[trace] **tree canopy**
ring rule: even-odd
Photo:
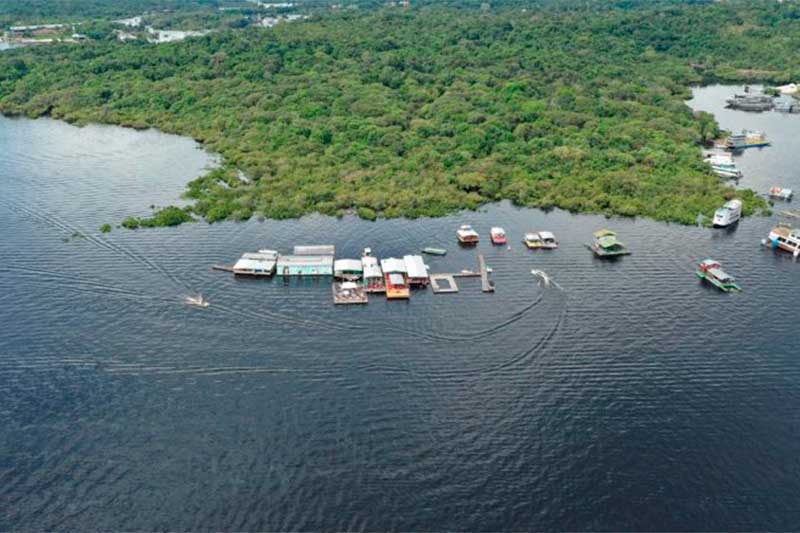
[[[519,204],[693,223],[699,213],[709,214],[734,193],[744,197],[746,213],[765,206],[752,192],[735,191],[715,177],[701,160],[699,144],[719,134],[714,118],[686,107],[691,83],[755,80],[781,82],[800,78],[800,6],[763,2],[743,4],[638,4],[597,7],[596,3],[522,8],[512,1],[503,9],[456,9],[433,6],[343,11],[266,29],[227,30],[173,44],[97,42],[13,50],[0,55],[0,111],[34,117],[47,115],[77,123],[102,122],[190,135],[223,156],[225,165],[189,183],[187,196],[195,200],[193,211],[211,221],[248,218],[255,214],[276,218],[296,217],[311,211],[334,214],[352,210],[365,218],[434,215],[508,198]]]

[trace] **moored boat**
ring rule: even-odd
[[[503,228],[499,227],[492,227],[490,231],[490,235],[492,243],[498,245],[502,245],[507,243],[507,239],[506,234]]]
[[[699,264],[699,268],[695,274],[701,279],[707,281],[724,292],[739,291],[742,289],[736,283],[734,278],[723,271],[719,262],[712,259],[706,259]]]
[[[538,232],[529,232],[525,234],[523,241],[526,246],[530,249],[553,249],[558,248],[558,242],[553,233],[546,231],[540,231]]]
[[[713,222],[713,227],[725,227],[733,224],[739,220],[741,216],[742,202],[736,198],[727,202],[720,208],[715,211]]]
[[[769,189],[768,194],[772,198],[784,200],[789,200],[793,197],[793,193],[792,189],[775,186]]]
[[[426,247],[421,250],[422,254],[423,253],[431,255],[435,255],[442,256],[446,255],[447,251],[447,250],[443,248],[431,247]]]
[[[796,259],[800,254],[800,229],[795,229],[786,225],[778,225],[770,231],[766,243],[774,249],[780,249],[792,253]]]
[[[740,150],[748,148],[768,146],[770,143],[763,132],[747,130],[742,130],[741,132],[730,135],[726,140],[725,147],[730,150]]]
[[[631,253],[622,242],[618,240],[615,232],[605,229],[597,231],[593,234],[594,240],[592,244],[587,246],[597,257],[604,258],[611,258],[630,254]]]
[[[726,99],[726,106],[732,108],[747,111],[767,111],[773,108],[775,104],[774,100],[771,96],[757,93],[747,93],[745,94],[736,94],[732,97]]]
[[[479,243],[479,234],[469,225],[462,225],[457,231],[457,235],[459,243],[469,245],[473,245]]]
[[[732,158],[729,154],[713,154],[707,157],[703,160],[710,165],[712,171],[718,176],[724,178],[729,178],[738,179],[743,177],[741,170],[739,170]]]

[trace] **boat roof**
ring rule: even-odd
[[[270,270],[275,267],[278,253],[268,250],[264,250],[257,253],[244,253],[238,261],[234,265],[234,270]]]
[[[617,246],[622,246],[622,242],[618,241],[615,235],[608,235],[601,237],[597,240],[597,244],[601,247],[605,249],[610,248]]]
[[[335,255],[335,245],[301,245],[299,246],[294,246],[294,255],[300,256],[321,255],[331,256]]]
[[[402,275],[398,273],[393,273],[389,274],[389,282],[395,285],[402,285],[404,284],[404,280]]]
[[[505,233],[505,230],[501,227],[492,227],[490,231],[492,233]]]
[[[539,235],[543,240],[548,240],[550,239],[555,240],[555,235],[552,233],[548,231],[541,231],[540,230]]]
[[[408,276],[412,278],[428,278],[428,272],[422,257],[418,255],[405,255],[403,258],[407,271]]]
[[[337,271],[355,271],[360,272],[363,270],[362,261],[355,259],[339,259],[334,262],[334,269]]]
[[[616,236],[616,233],[610,230],[606,229],[602,229],[597,231],[593,234],[595,238],[599,238],[609,236]]]
[[[405,262],[401,259],[393,258],[381,259],[381,267],[384,273],[388,273],[397,272],[402,273],[406,273],[406,267]]]
[[[537,232],[529,232],[525,234],[525,240],[541,240],[541,234]]]
[[[722,270],[718,268],[713,268],[708,270],[709,274],[710,274],[716,278],[721,281],[733,281],[733,278],[726,273]]]
[[[723,207],[730,209],[734,209],[741,208],[742,204],[741,200],[737,199],[733,199],[725,203]]]
[[[363,274],[365,278],[383,277],[383,273],[377,262],[373,263],[365,263],[363,266]]]
[[[373,256],[362,256],[361,260],[362,266],[365,269],[371,266],[377,266],[379,262],[378,258],[377,258]]]
[[[702,267],[703,266],[709,267],[715,265],[719,266],[719,264],[716,260],[710,259],[706,259],[701,262]]]
[[[292,265],[331,266],[333,265],[334,260],[334,256],[316,255],[307,255],[303,256],[299,255],[280,255],[277,262],[279,267]]]

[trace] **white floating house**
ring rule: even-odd
[[[422,257],[418,255],[407,255],[402,258],[406,268],[408,284],[412,285],[425,286],[429,283],[429,276],[427,267],[424,262]]]
[[[333,275],[334,256],[330,255],[280,255],[277,262],[277,273],[282,276],[328,276]]]
[[[261,250],[256,253],[244,253],[238,261],[234,264],[233,269],[234,274],[239,275],[264,276],[270,276],[274,274],[278,257],[278,252],[271,250]]]
[[[384,274],[395,273],[399,273],[405,275],[407,272],[406,263],[401,259],[393,258],[381,259],[381,268]]]
[[[337,279],[348,280],[356,280],[362,277],[363,270],[362,261],[355,259],[339,259],[334,262],[334,274]]]
[[[319,255],[330,256],[335,256],[335,245],[309,245],[307,246],[294,246],[294,255],[303,256]]]
[[[385,292],[385,287],[383,273],[377,258],[366,255],[361,258],[362,263],[364,284],[366,288],[367,292],[372,292],[376,293]]]

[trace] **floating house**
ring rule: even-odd
[[[385,284],[382,270],[378,262],[377,258],[368,255],[364,255],[361,260],[362,264],[362,270],[365,289],[368,293],[381,293],[385,292]]]
[[[332,289],[333,293],[334,304],[340,305],[349,304],[364,304],[368,303],[368,297],[364,286],[356,282],[350,281],[345,281],[343,282],[335,282]]]
[[[409,286],[407,280],[407,269],[404,261],[396,258],[381,259],[381,267],[383,271],[386,290],[386,297],[389,299],[408,299],[410,296]]]
[[[427,268],[421,256],[417,255],[407,255],[402,258],[406,268],[408,285],[426,287],[430,280]]]
[[[232,269],[234,274],[239,275],[262,276],[269,276],[274,275],[279,252],[271,250],[261,250],[256,253],[244,253],[238,261],[234,265]]]
[[[282,276],[329,276],[333,275],[334,256],[330,255],[279,255],[277,262],[277,273]]]
[[[294,255],[303,256],[319,255],[330,256],[335,256],[335,245],[308,245],[306,246],[294,246]]]
[[[355,259],[339,259],[334,262],[334,275],[336,279],[345,280],[357,280],[362,277],[363,271],[362,261]]]

